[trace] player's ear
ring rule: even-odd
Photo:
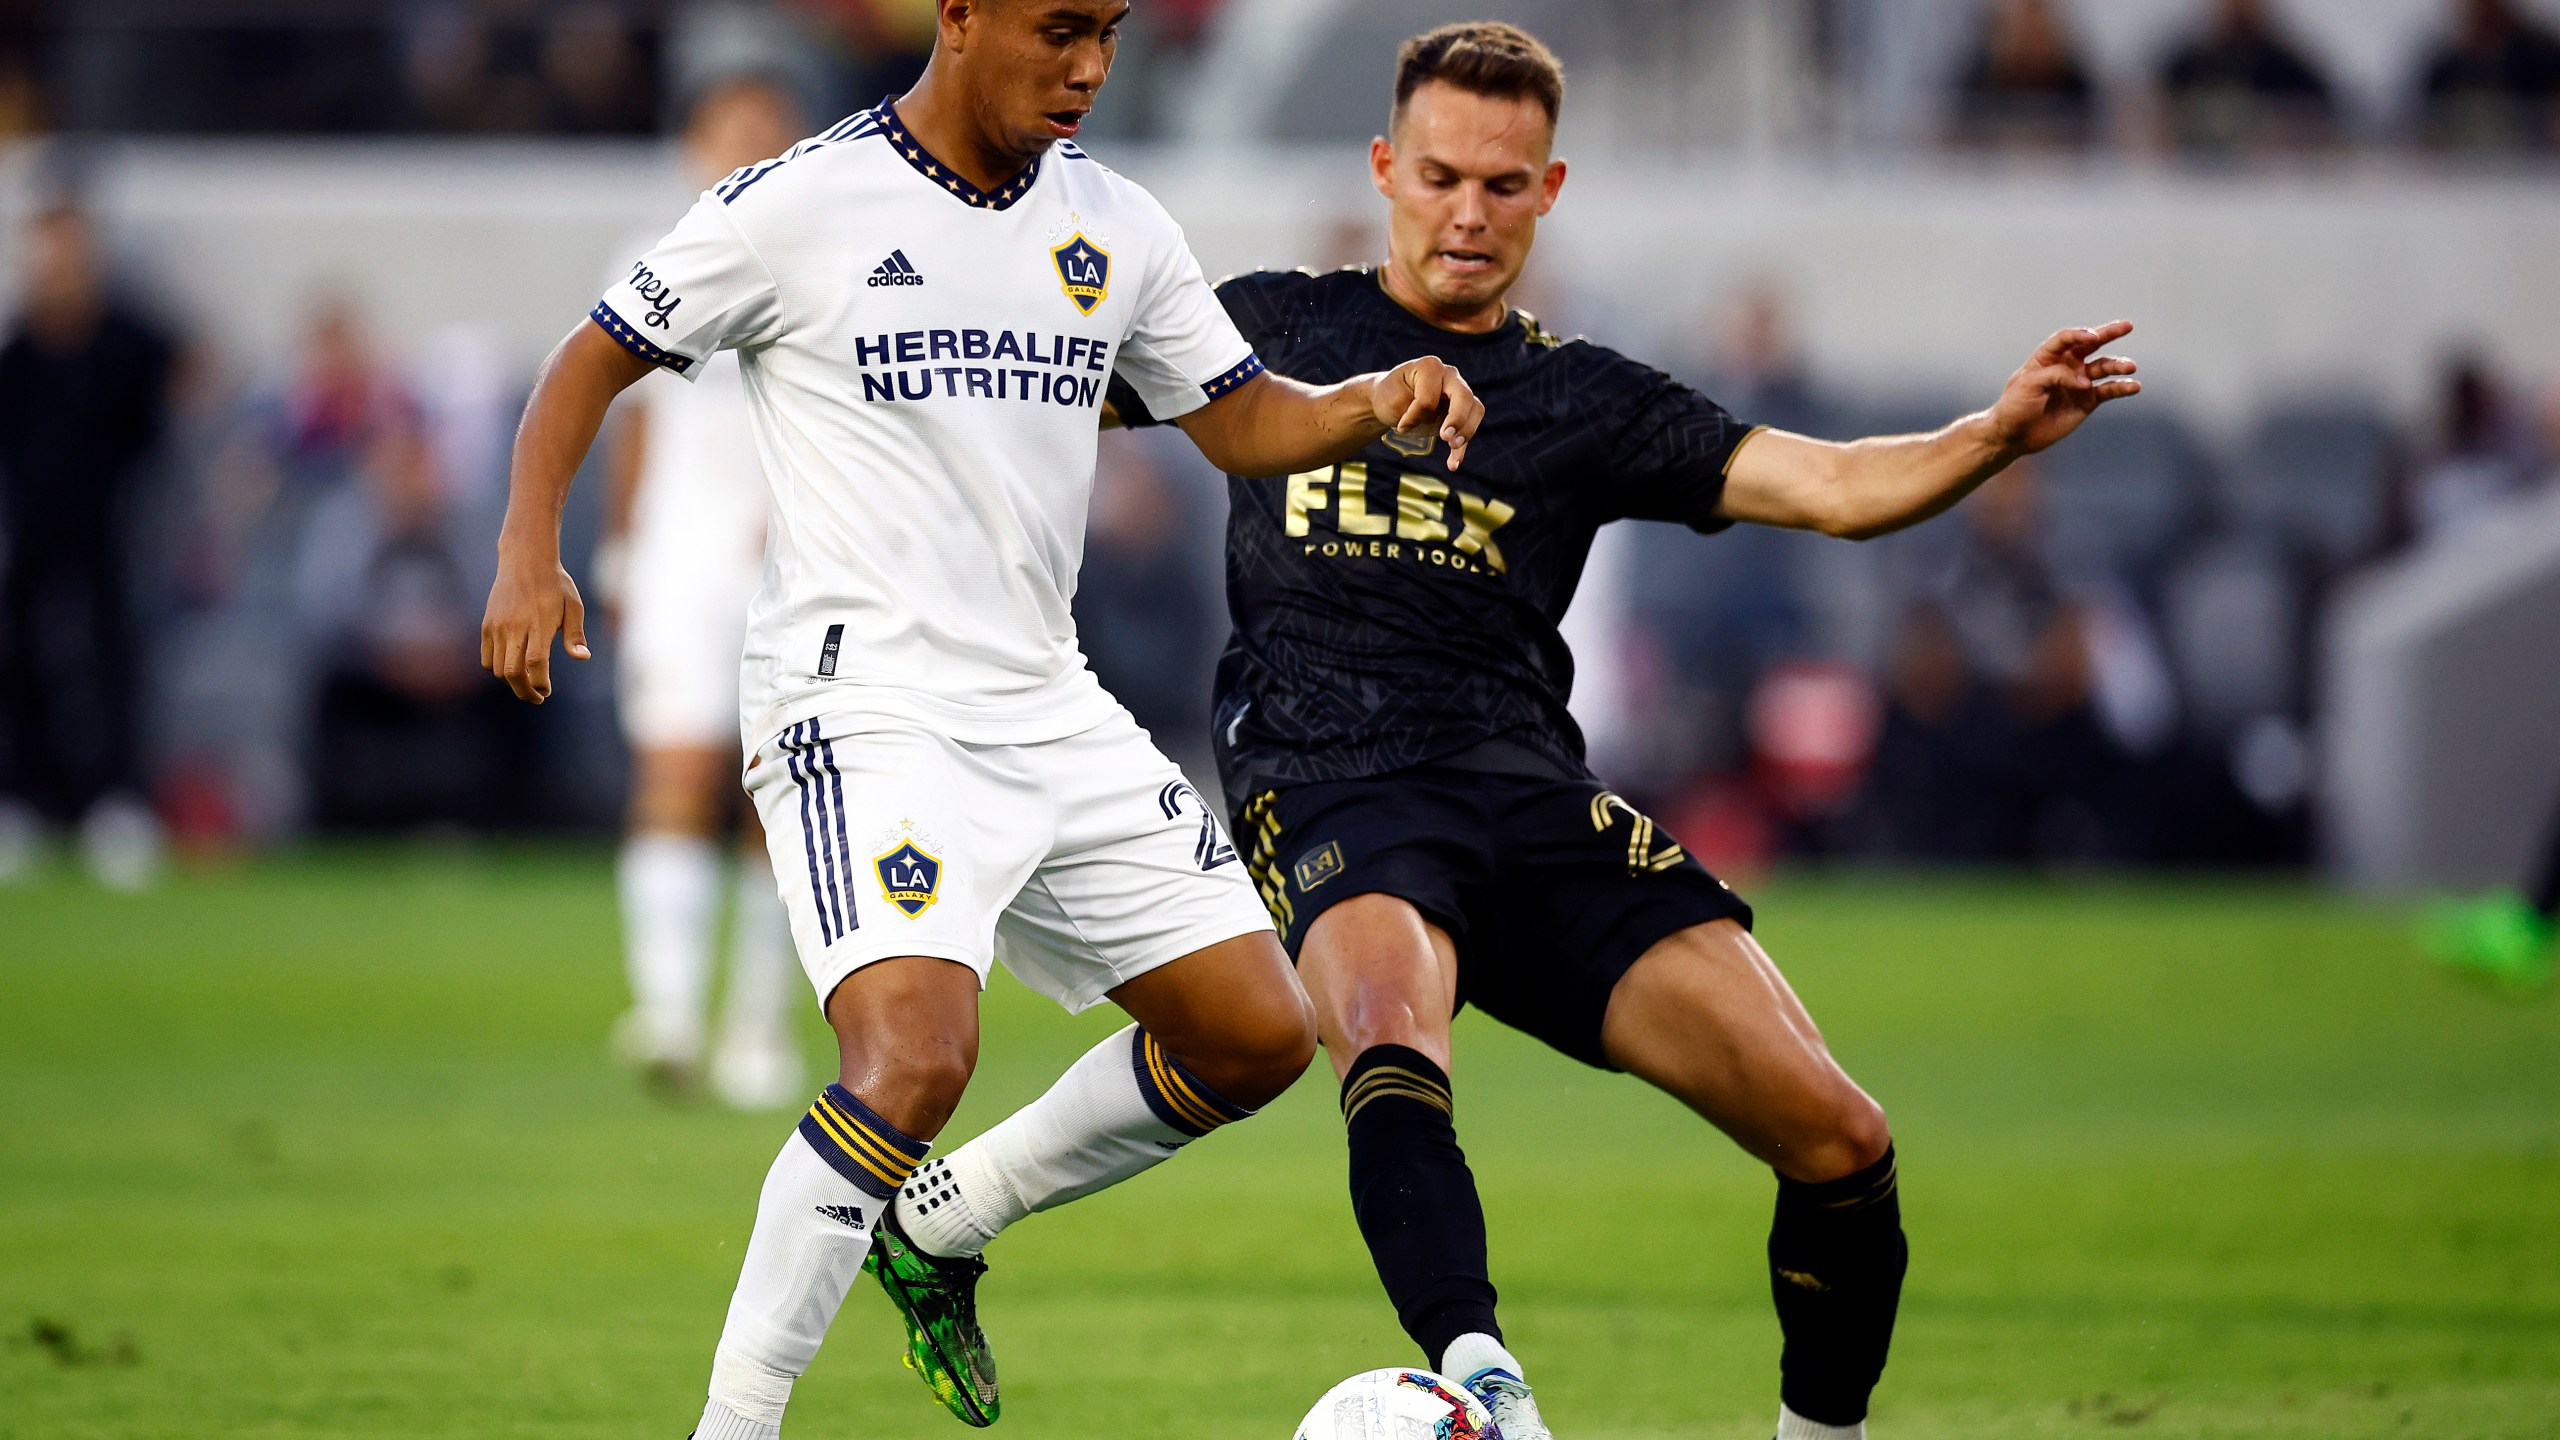
[[[956,52],[965,49],[968,22],[981,7],[982,0],[936,0],[938,37],[941,47]]]
[[[1539,216],[1544,217],[1556,204],[1567,175],[1567,163],[1562,159],[1555,159],[1548,166],[1542,178],[1542,194],[1538,209]]]
[[[1394,157],[1392,142],[1385,136],[1372,137],[1370,153],[1373,187],[1383,196],[1392,198]]]

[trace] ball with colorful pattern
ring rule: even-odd
[[[1339,1383],[1318,1400],[1298,1427],[1295,1440],[1501,1440],[1489,1411],[1459,1382],[1428,1371],[1408,1367],[1370,1371]]]

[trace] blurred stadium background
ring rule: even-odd
[[[1884,1432],[2560,1436],[2560,1034],[2549,1010],[2425,976],[2405,934],[2408,896],[2521,882],[2560,799],[2560,0],[1142,0],[1086,144],[1165,199],[1211,272],[1371,260],[1383,243],[1360,148],[1381,122],[1394,42],[1440,20],[1497,15],[1538,29],[1567,60],[1569,184],[1527,282],[1529,309],[1695,380],[1744,417],[1829,436],[1932,426],[1977,403],[2055,325],[2132,317],[2149,393],[1958,515],[1879,544],[1624,525],[1601,548],[1571,621],[1596,764],[1724,873],[1768,874],[1772,941],[1903,1130],[1921,1251]],[[602,1064],[617,967],[603,849],[624,795],[609,634],[550,706],[516,707],[472,663],[513,422],[539,356],[583,314],[627,238],[670,222],[688,199],[669,140],[689,95],[742,72],[778,77],[828,115],[905,87],[931,38],[927,0],[0,0],[0,486],[8,619],[1,644],[0,997],[1,1435],[164,1434],[177,1415],[256,1434],[630,1433],[694,1391],[771,1123],[646,1109]],[[1257,1138],[1023,1241],[1018,1323],[1042,1434],[1180,1433],[1202,1415],[1274,1436],[1333,1377],[1402,1355],[1344,1220],[1324,1098],[1308,1085]],[[1634,1135],[1597,1140],[1592,1163],[1639,1175],[1589,1268],[1568,1261],[1493,1134],[1481,1141],[1505,1273],[1572,1374],[1550,1409],[1602,1435],[1751,1434],[1775,1337],[1748,1288],[1759,1180],[1632,1098]],[[1079,615],[1096,669],[1171,751],[1197,760],[1222,615],[1219,485],[1179,437],[1108,435]],[[799,1433],[928,1433],[874,1315],[819,1368],[842,1408]],[[1033,1092],[1083,1033],[1006,991],[961,1135]],[[1564,1097],[1605,1084],[1477,1026],[1484,1091],[1565,1127]],[[1131,1233],[1182,1235],[1203,1202],[1259,1227],[1131,1259]],[[573,570],[599,526],[592,482],[569,520]],[[1237,1368],[1236,1334],[1305,1336]],[[1127,1343],[1078,1350],[1095,1314]]]

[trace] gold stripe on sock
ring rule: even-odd
[[[880,1134],[877,1130],[822,1094],[820,1098],[836,1116],[850,1126],[856,1139],[862,1143],[874,1161],[886,1167],[897,1176],[900,1184],[917,1168],[917,1162]]]
[[[1428,1077],[1401,1067],[1381,1066],[1364,1073],[1345,1090],[1342,1103],[1346,1123],[1371,1101],[1389,1095],[1412,1099],[1453,1115],[1453,1099],[1448,1089]]]
[[[1204,1130],[1217,1128],[1225,1123],[1224,1117],[1198,1099],[1182,1082],[1154,1037],[1149,1033],[1143,1037],[1143,1051],[1150,1076],[1160,1097],[1179,1115],[1195,1127]]]
[[[822,1095],[810,1112],[825,1132],[836,1141],[846,1154],[884,1183],[894,1188],[902,1186],[915,1167],[902,1156],[889,1157],[895,1153],[875,1139],[860,1122],[836,1107]]]
[[[1862,1208],[1879,1202],[1895,1193],[1898,1181],[1898,1167],[1898,1163],[1860,1194],[1840,1200],[1825,1202],[1824,1208],[1839,1209]]]

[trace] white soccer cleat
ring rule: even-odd
[[[677,1101],[689,1097],[700,1078],[698,1057],[700,1046],[699,1032],[636,1008],[616,1019],[611,1040],[614,1056],[638,1075],[647,1090],[662,1100]]]
[[[150,888],[162,870],[163,844],[159,822],[149,807],[135,797],[119,793],[98,801],[87,814],[81,828],[80,845],[93,879],[106,889],[130,893]]]
[[[1545,1423],[1529,1386],[1521,1377],[1499,1368],[1486,1368],[1469,1377],[1464,1383],[1492,1415],[1500,1440],[1555,1440]]]
[[[787,1041],[768,1037],[757,1041],[733,1037],[724,1041],[711,1060],[708,1079],[713,1093],[725,1106],[742,1111],[769,1111],[802,1106],[808,1093],[802,1057]]]

